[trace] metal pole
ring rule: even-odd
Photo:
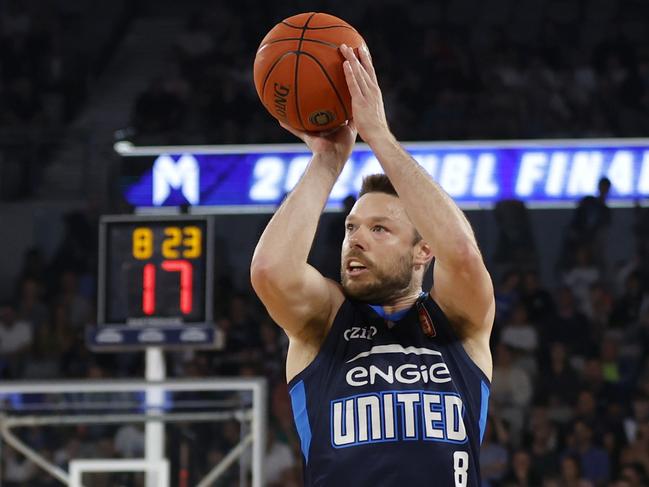
[[[249,444],[253,442],[253,438],[252,434],[249,434],[243,438],[240,443],[233,448],[203,480],[201,480],[197,487],[208,487],[221,475],[230,467],[230,465],[243,455],[245,450]]]
[[[247,475],[252,463],[248,464],[245,460],[245,456],[241,456],[239,463],[239,487],[248,487],[248,480]],[[252,436],[251,430],[248,426],[248,422],[239,420],[239,430],[240,442],[242,442],[246,436]],[[242,408],[244,404],[245,397],[246,395],[240,393],[238,396],[239,400],[239,407]],[[250,399],[254,401],[254,397]],[[250,459],[252,459],[252,455],[250,455]],[[253,405],[253,412],[254,410],[254,403]]]
[[[35,464],[47,472],[65,485],[68,485],[69,481],[69,477],[66,471],[63,470],[59,467],[49,462],[36,452],[24,443],[10,431],[7,421],[3,420],[0,424],[1,433],[7,444],[13,448]]]
[[[155,420],[146,422],[145,429],[145,457],[146,461],[157,462],[165,459],[165,434],[163,421]],[[161,347],[147,347],[146,352],[145,375],[146,381],[161,381],[165,379],[166,373],[164,354]],[[146,413],[150,415],[159,414],[163,412],[164,399],[165,390],[159,386],[147,386],[145,395],[146,399]],[[157,487],[157,477],[155,472],[147,471],[146,478],[146,487]]]
[[[266,383],[263,381],[259,381],[253,385],[253,406],[252,433],[254,440],[252,447],[252,462],[253,478],[252,487],[262,487],[264,483],[264,478],[263,465],[266,448],[266,406],[267,396]]]

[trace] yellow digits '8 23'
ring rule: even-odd
[[[181,253],[178,247],[183,247],[182,253],[182,257],[189,259],[199,258],[202,254],[202,232],[200,228],[196,226],[181,227],[173,226],[164,228],[164,239],[162,243],[162,256],[166,259],[176,259],[180,257]],[[136,227],[132,234],[132,251],[133,257],[139,260],[146,260],[151,258],[154,252],[154,235],[152,229],[148,227]]]

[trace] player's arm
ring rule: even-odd
[[[483,262],[472,228],[462,212],[448,195],[402,147],[389,130],[384,111],[381,93],[368,50],[359,49],[360,61],[349,48],[341,49],[347,60],[343,66],[352,98],[352,105],[355,122],[361,136],[372,149],[403,202],[408,215],[423,238],[431,247],[436,257],[434,296],[451,320],[461,327],[463,337],[489,336],[493,322],[495,307],[492,282]]]
[[[357,134],[354,126],[345,126],[328,135],[320,136],[298,132],[285,126],[285,128],[304,140],[312,151],[313,156],[302,178],[271,219],[258,242],[251,264],[251,279],[253,287],[275,321],[292,337],[303,337],[304,333],[318,335],[322,333],[343,301],[343,295],[337,284],[323,277],[317,270],[306,262],[313,242],[319,219],[331,191],[351,152]]]

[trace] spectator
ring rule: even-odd
[[[538,366],[535,355],[538,347],[538,335],[534,326],[529,322],[528,317],[527,309],[524,304],[520,303],[515,307],[508,323],[502,330],[500,339],[502,343],[510,347],[518,356],[517,364],[528,372],[530,376],[534,376],[537,372]]]
[[[590,325],[589,330],[590,339],[595,343],[599,343],[606,332],[609,328],[609,324],[613,303],[613,298],[601,282],[597,282],[590,287],[589,298],[586,303],[584,311],[589,320]]]
[[[564,283],[569,287],[576,299],[578,308],[583,313],[587,313],[590,295],[590,290],[592,286],[601,279],[601,275],[600,271],[593,263],[590,249],[583,245],[578,247],[575,253],[575,264],[564,274]]]
[[[619,338],[615,335],[609,332],[604,338],[601,344],[600,351],[600,360],[602,364],[602,371],[604,379],[607,382],[622,395],[623,389],[627,386],[630,379],[630,372],[624,360],[620,357],[619,350]]]
[[[502,277],[500,283],[495,293],[496,307],[496,324],[503,324],[508,320],[511,313],[519,298],[520,274],[514,271],[507,271]]]
[[[649,420],[639,424],[635,439],[630,442],[627,448],[624,449],[621,456],[622,463],[635,464],[642,467],[644,476],[649,478]]]
[[[19,318],[32,323],[35,329],[38,330],[48,318],[48,310],[42,299],[44,291],[40,282],[32,278],[25,278],[22,282],[17,310]]]
[[[17,319],[16,310],[11,304],[0,305],[0,360],[2,363],[3,374],[7,377],[14,378],[20,377],[26,359],[33,342],[33,328],[32,324],[26,321]]]
[[[606,202],[611,189],[611,182],[608,178],[604,177],[598,181],[598,194],[595,196],[588,196],[583,198],[579,203],[575,211],[571,225],[571,229],[575,236],[576,241],[582,243],[598,244],[601,237],[601,232],[610,224],[611,218],[610,210],[607,205]],[[601,256],[602,249],[596,247],[592,249],[597,256]]]
[[[507,487],[532,487],[539,484],[540,480],[531,467],[531,461],[529,453],[524,450],[517,450],[513,455],[511,468],[509,472],[504,478],[502,484]]]
[[[66,271],[61,275],[60,292],[58,299],[60,303],[65,307],[67,316],[70,324],[77,329],[81,329],[93,320],[92,312],[93,308],[86,298],[80,294],[78,286],[78,275],[71,271]]]
[[[629,487],[645,487],[649,486],[649,475],[647,475],[645,468],[641,464],[637,463],[629,463],[631,464],[624,465],[621,470],[621,480],[627,483]]]
[[[649,420],[649,396],[638,391],[633,397],[632,402],[632,415],[624,419],[624,428],[626,440],[630,443],[634,441],[638,434],[640,425]]]
[[[578,382],[578,378],[568,360],[566,345],[560,342],[554,342],[549,345],[550,351],[549,364],[541,368],[544,372],[540,377],[540,384],[538,388],[538,395],[539,399],[543,398],[554,406],[572,404],[576,396]]]
[[[631,273],[627,276],[623,295],[619,297],[610,318],[611,326],[620,328],[637,323],[640,317],[640,313],[644,298],[644,291],[640,277],[640,275],[637,271]]]
[[[549,319],[555,315],[555,306],[551,294],[541,286],[540,277],[538,271],[529,271],[524,274],[522,284],[523,284],[522,299],[526,307],[530,321],[535,324],[544,323]]]
[[[579,460],[575,455],[566,455],[561,462],[561,487],[593,487],[593,484],[589,481],[583,478],[581,474],[581,468]]]
[[[270,487],[299,486],[301,481],[296,473],[296,464],[295,459],[289,446],[285,443],[279,441],[279,434],[271,430],[271,434],[267,434],[267,446],[264,466],[266,484]]]
[[[594,428],[598,424],[599,412],[596,398],[593,392],[587,389],[578,390],[577,399],[574,408],[574,415],[576,420],[579,420],[584,422]]]
[[[552,340],[556,340],[566,345],[569,354],[576,354],[580,356],[584,356],[590,353],[593,347],[588,333],[589,327],[589,323],[587,318],[583,313],[578,310],[573,293],[568,287],[564,287],[559,290],[557,301],[557,316],[549,322],[546,328],[546,341]]]
[[[37,468],[35,464],[25,458],[20,457],[12,448],[3,448],[2,454],[3,466],[3,485],[10,487],[21,487],[30,484],[36,474]]]
[[[508,324],[503,328],[501,336],[501,341],[514,349],[529,353],[534,353],[538,345],[538,337],[535,327],[530,323],[526,306],[522,304],[518,304],[514,309]]]
[[[506,447],[508,442],[506,430],[501,420],[491,414],[488,418],[480,451],[480,460],[482,483],[482,487],[493,487],[498,485],[507,471],[508,461],[509,455]]]
[[[520,437],[523,425],[525,411],[530,403],[532,396],[532,385],[527,372],[513,363],[511,349],[503,344],[499,344],[495,356],[491,394],[491,403],[497,413],[509,424],[512,437],[512,442],[516,445],[520,443]]]
[[[552,474],[558,474],[559,470],[559,457],[557,453],[558,435],[557,429],[547,417],[540,421],[537,421],[531,425],[531,430],[532,438],[530,450],[533,467],[537,473],[546,476]]]
[[[577,456],[579,460],[581,475],[588,480],[594,485],[603,485],[609,480],[610,474],[610,463],[609,458],[605,450],[593,443],[593,430],[584,420],[577,420],[574,424],[572,435],[574,435],[575,443],[574,451],[568,451],[569,459],[571,454]]]
[[[144,456],[145,451],[145,439],[143,431],[139,428],[132,424],[125,424],[120,427],[115,434],[114,439],[114,451],[122,458],[140,458]]]
[[[283,380],[283,368],[277,357],[284,357],[284,351],[282,347],[282,343],[280,336],[286,337],[275,324],[269,316],[265,316],[260,325],[260,331],[261,345],[260,347],[261,361],[264,367],[264,375],[275,380]]]

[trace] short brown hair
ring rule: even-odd
[[[362,184],[359,195],[359,198],[368,193],[377,192],[384,193],[398,197],[398,194],[386,174],[373,174],[363,178]]]
[[[359,194],[359,198],[368,193],[374,193],[376,192],[383,193],[398,197],[398,193],[392,184],[387,175],[383,174],[374,174],[363,177],[363,179],[361,188]],[[413,241],[413,245],[423,239],[415,227],[415,233]]]

